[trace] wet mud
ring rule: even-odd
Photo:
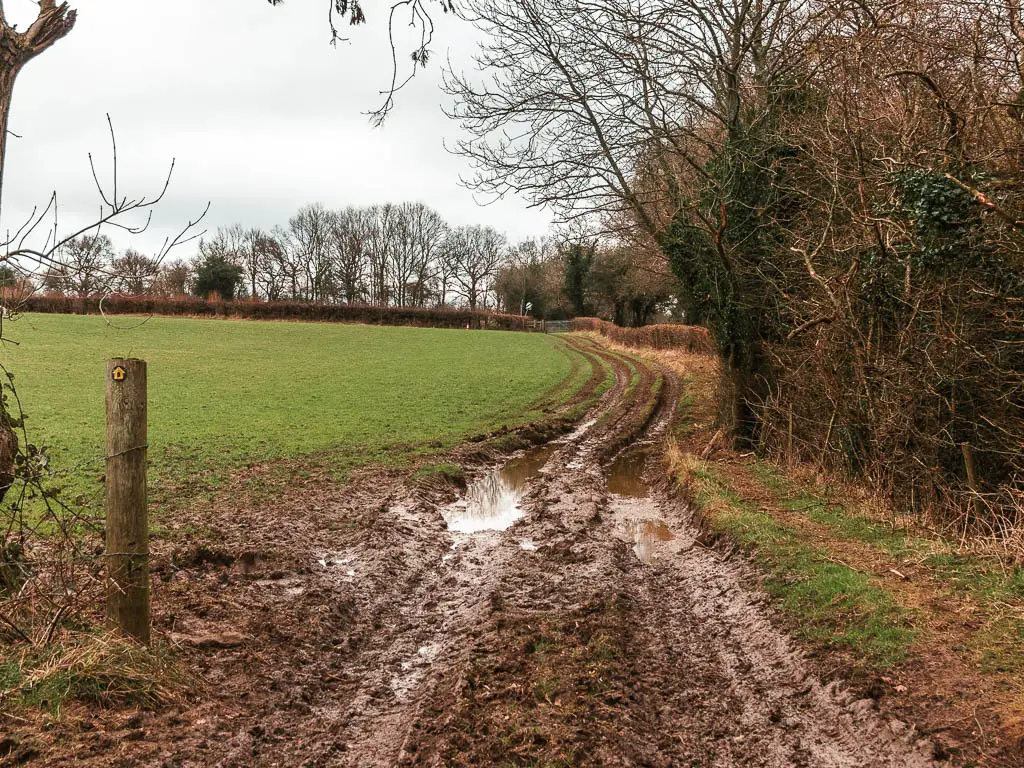
[[[211,522],[224,549],[263,553],[244,568],[212,562],[161,571],[157,576],[158,629],[191,636],[233,632],[244,638],[239,646],[181,650],[206,681],[192,704],[171,712],[145,713],[123,728],[118,713],[70,720],[40,748],[43,764],[105,766],[719,766],[920,767],[936,765],[932,745],[907,724],[882,718],[870,700],[858,701],[838,686],[821,684],[789,639],[771,623],[771,610],[748,568],[699,545],[689,509],[646,479],[656,470],[654,449],[673,419],[680,384],[669,374],[641,362],[639,384],[622,358],[580,341],[585,353],[606,359],[616,379],[576,430],[550,445],[478,472],[461,500],[423,497],[396,476],[366,474],[345,487],[313,483],[270,507],[218,508]]]

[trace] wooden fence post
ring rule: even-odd
[[[790,405],[788,423],[787,457],[787,464],[791,469],[794,462],[793,451],[794,447],[793,424],[794,414],[792,405]]]
[[[112,359],[107,361],[106,402],[106,608],[108,624],[145,644],[150,642],[150,630],[147,488],[147,362],[137,359]]]
[[[966,471],[969,489],[972,495],[968,504],[968,508],[971,513],[975,513],[978,503],[979,496],[978,495],[979,487],[976,466],[974,456],[969,443],[965,442],[961,442],[961,449]]]

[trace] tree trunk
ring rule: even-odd
[[[617,300],[614,304],[614,316],[613,320],[614,324],[621,327],[625,325],[625,318],[624,320],[625,309],[624,300]]]
[[[39,0],[39,11],[36,20],[23,32],[18,32],[8,24],[0,3],[0,211],[2,211],[2,198],[4,166],[8,133],[8,122],[15,81],[21,70],[27,62],[47,49],[70,32],[75,22],[76,12],[69,9],[66,2],[57,7],[55,0]]]
[[[3,195],[3,182],[8,134],[8,124],[15,80],[20,70],[20,65],[14,66],[9,65],[5,51],[4,59],[0,66],[0,211],[2,211]]]
[[[0,3],[0,213],[2,208],[3,180],[5,165],[9,118],[14,86],[18,74],[27,62],[67,34],[74,25],[76,14],[63,2],[58,8],[54,0],[40,0],[38,17],[25,32],[18,32],[8,24]],[[11,486],[15,478],[14,466],[19,443],[7,407],[6,397],[0,401],[0,501]]]
[[[765,400],[767,381],[765,368],[760,355],[756,350],[742,353],[734,347],[726,353],[719,388],[719,406],[718,421],[734,434],[738,447],[749,450],[756,446],[761,422],[755,407]]]

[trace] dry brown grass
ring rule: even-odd
[[[682,448],[676,439],[672,439],[667,444],[665,449],[664,458],[667,470],[672,479],[681,487],[688,490],[692,489],[696,480],[698,471],[706,466],[706,462],[700,459],[697,455]]]
[[[69,632],[46,649],[27,646],[8,646],[0,660],[4,686],[0,693],[0,710],[32,706],[59,712],[67,702],[75,701],[109,707],[127,705],[155,708],[184,702],[190,693],[198,688],[198,682],[166,646],[158,645],[148,648],[115,634]]]
[[[683,379],[686,392],[696,404],[709,405],[712,413],[715,409],[714,405],[720,373],[720,364],[717,357],[710,353],[697,352],[676,348],[656,348],[622,343],[595,330],[579,331],[580,335],[596,341],[609,349],[623,353],[638,354],[646,359],[659,363],[677,374]]]
[[[662,324],[645,326],[637,328],[624,328],[597,318],[574,318],[573,323],[573,331],[598,333],[618,344],[632,348],[642,348],[680,351],[692,354],[715,354],[716,348],[707,329],[697,326],[678,324]]]

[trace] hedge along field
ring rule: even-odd
[[[48,446],[54,468],[59,471],[103,455],[105,359],[120,356],[142,357],[148,361],[150,465],[157,486],[184,481],[194,474],[263,460],[332,450],[343,467],[365,462],[395,445],[435,443],[435,449],[492,427],[526,421],[531,404],[571,374],[570,352],[556,339],[540,334],[351,325],[167,318],[154,317],[129,331],[107,326],[101,317],[29,314],[3,327],[7,336],[21,343],[3,346],[2,361],[15,375],[15,384],[26,414],[30,441]],[[102,460],[75,472],[67,491],[96,499]],[[136,327],[140,318],[114,317],[115,326]]]

